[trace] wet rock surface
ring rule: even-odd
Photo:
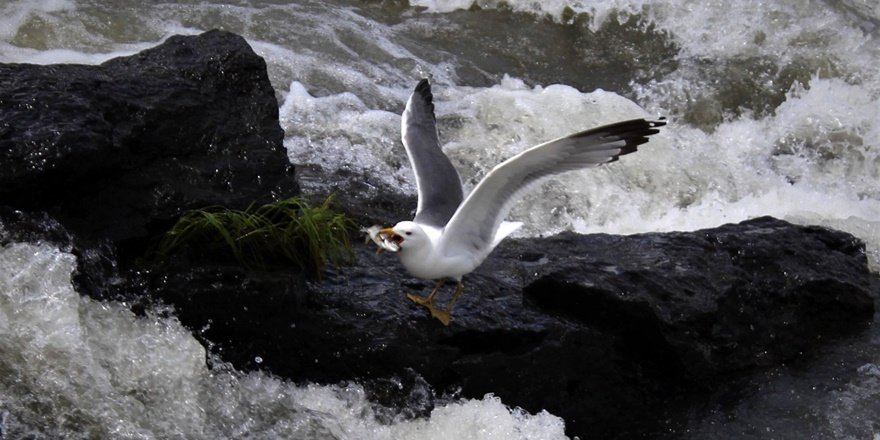
[[[79,291],[103,298],[126,297],[139,309],[156,302],[173,305],[177,316],[213,351],[242,370],[262,369],[296,381],[325,382],[359,380],[377,403],[410,416],[426,415],[442,396],[480,397],[493,392],[507,404],[535,412],[544,409],[565,419],[569,433],[587,438],[627,438],[660,433],[697,399],[763,368],[808,358],[815,348],[836,337],[857,333],[871,322],[880,283],[868,269],[862,243],[845,233],[765,218],[695,232],[642,234],[627,236],[562,234],[548,238],[506,240],[465,282],[466,292],[455,308],[452,324],[446,328],[404,297],[407,292],[427,294],[435,283],[410,277],[392,254],[376,255],[374,246],[355,240],[356,265],[327,269],[316,279],[289,269],[251,270],[224,259],[175,256],[163,261],[144,259],[157,235],[185,209],[215,204],[236,207],[293,195],[297,188],[281,142],[276,103],[262,63],[239,37],[215,31],[194,37],[176,37],[150,51],[95,66],[0,66],[0,89],[13,92],[0,110],[0,241],[50,241],[77,255]],[[367,178],[307,168],[301,177],[305,189],[330,188],[350,216],[363,225],[386,224],[410,216],[416,201]],[[453,286],[448,285],[439,299],[448,300]],[[30,89],[38,99],[21,95]],[[39,113],[27,109],[39,102]]]
[[[46,210],[79,236],[118,241],[139,238],[168,226],[186,209],[216,204],[244,207],[253,202],[289,195],[297,189],[283,143],[283,132],[278,123],[278,104],[266,73],[265,63],[240,36],[214,30],[198,36],[170,38],[161,45],[131,56],[112,59],[98,66],[0,64],[0,176],[0,202],[23,210]]]
[[[287,377],[332,382],[352,377],[381,379],[411,368],[439,391],[479,398],[487,392],[534,412],[545,409],[564,418],[571,434],[619,439],[656,430],[694,395],[701,395],[730,378],[808,356],[814,347],[837,336],[859,331],[872,319],[877,280],[867,270],[860,242],[847,234],[822,228],[798,226],[767,217],[703,231],[625,236],[564,234],[542,239],[507,240],[478,270],[466,277],[466,293],[457,304],[451,326],[443,327],[420,307],[404,299],[405,292],[429,293],[434,283],[410,278],[391,255],[373,255],[371,246],[360,250],[358,266],[327,271],[323,280],[309,282],[304,307],[291,314],[276,354],[260,352],[264,366]]]

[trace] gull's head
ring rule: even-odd
[[[390,228],[386,228],[379,231],[379,233],[385,235],[391,241],[397,245],[401,250],[418,248],[429,243],[429,238],[422,228],[417,224],[411,221],[402,221]]]

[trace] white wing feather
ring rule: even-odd
[[[648,141],[647,136],[658,133],[657,127],[665,125],[665,121],[650,121],[638,119],[608,125],[570,135],[535,146],[503,162],[491,170],[473,190],[456,211],[445,227],[439,244],[440,250],[447,255],[465,252],[488,254],[500,240],[516,228],[502,230],[503,236],[495,238],[499,227],[519,194],[544,178],[567,171],[596,166],[617,160],[619,156],[636,151],[637,146]]]

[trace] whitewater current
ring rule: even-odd
[[[624,234],[649,231],[694,230],[769,214],[801,224],[820,224],[847,231],[864,240],[873,271],[880,263],[880,3],[854,0],[713,1],[467,0],[394,2],[246,0],[202,1],[0,0],[0,63],[97,63],[151,47],[174,34],[196,34],[216,27],[241,34],[267,62],[291,163],[366,173],[401,192],[414,192],[414,180],[399,140],[400,112],[414,84],[424,76],[432,79],[441,141],[469,189],[494,165],[536,143],[624,118],[667,116],[669,125],[638,152],[615,164],[548,180],[514,207],[508,219],[526,222],[520,235],[533,236],[568,230]],[[564,439],[564,421],[548,413],[527,414],[490,395],[477,400],[451,399],[435,409],[430,418],[378,423],[360,385],[297,386],[263,373],[240,373],[229,367],[206,368],[206,351],[167,310],[136,317],[121,303],[96,301],[79,295],[71,286],[74,256],[44,244],[13,243],[0,248],[0,437],[129,438],[409,438]],[[829,363],[797,371],[771,371],[739,405],[696,415],[679,435],[690,438],[880,438],[880,335],[875,330],[828,350]]]

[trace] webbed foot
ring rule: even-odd
[[[429,309],[433,317],[437,319],[445,326],[449,326],[451,319],[451,315],[449,311],[440,309],[434,307],[430,307]]]
[[[409,293],[405,295],[409,300],[415,303],[429,308],[433,307],[432,303],[433,299],[431,296],[426,297],[417,295],[413,293]]]
[[[409,300],[426,308],[430,311],[431,315],[441,321],[445,326],[449,325],[451,318],[449,311],[438,308],[433,305],[433,297],[425,297],[410,293],[406,295]]]

